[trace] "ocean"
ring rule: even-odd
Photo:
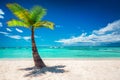
[[[70,47],[38,47],[38,49],[39,53],[42,58],[120,58],[120,47],[82,47],[76,46],[72,46]],[[0,59],[9,58],[32,58],[32,52],[30,47],[14,47],[12,48],[0,48]]]

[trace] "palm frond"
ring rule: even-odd
[[[27,28],[31,28],[29,27],[32,26],[35,28],[46,27],[47,28],[54,29],[54,23],[47,21],[42,21],[42,19],[46,13],[46,9],[43,8],[39,6],[35,6],[29,11],[26,9],[25,9],[18,4],[17,3],[13,3],[11,4],[7,4],[7,6],[12,12],[15,16],[19,18],[19,20],[16,20],[14,19],[7,22],[8,26],[12,26],[10,27],[15,26],[22,26]]]
[[[30,17],[29,11],[25,9],[18,4],[16,3],[11,3],[13,4],[10,3],[6,5],[8,6],[7,7],[11,10],[13,14],[21,20],[27,23],[30,23],[30,20],[29,15]]]
[[[7,25],[11,27],[17,26],[26,27],[24,28],[29,28],[29,25],[28,25],[23,22],[18,20],[13,19],[9,21],[8,20]]]
[[[45,14],[46,16],[46,9],[43,8],[39,6],[34,6],[30,11],[30,17],[32,21],[37,22],[41,20],[44,16]]]
[[[47,21],[38,21],[40,22],[36,22],[33,26],[36,28],[44,27],[49,28],[53,30],[54,28],[54,23]]]

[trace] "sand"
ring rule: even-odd
[[[15,59],[13,60],[0,60],[0,80],[120,80],[120,59],[45,59],[44,61],[48,67],[44,68],[40,70],[36,69],[34,69],[34,64],[32,60],[19,60]]]

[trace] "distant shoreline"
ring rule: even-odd
[[[120,56],[118,59],[118,57],[116,58],[41,58],[44,60],[120,60]],[[0,60],[6,60],[4,61],[9,60],[34,60],[31,58],[0,58]]]
[[[120,47],[120,46],[36,46],[39,48],[52,48],[56,47],[58,48],[65,47],[63,48],[72,47]],[[31,46],[25,46],[21,47],[21,46],[10,47],[6,47],[2,46],[4,47],[0,46],[0,48],[31,48]]]

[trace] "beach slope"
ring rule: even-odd
[[[34,65],[32,60],[0,60],[0,80],[120,80],[120,60],[118,59],[46,59],[44,60],[47,66],[47,67],[40,70],[34,68]]]

